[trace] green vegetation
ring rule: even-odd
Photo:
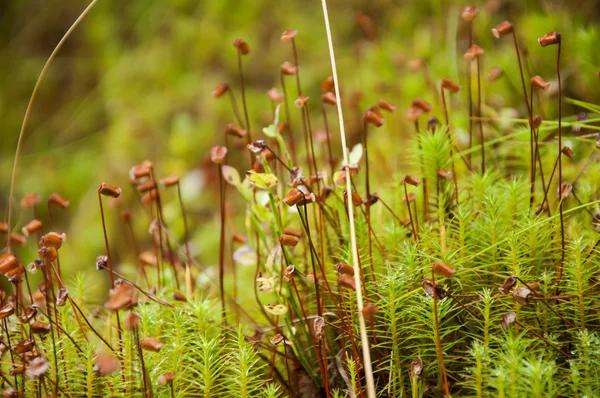
[[[170,4],[98,0],[70,34],[41,79],[25,125],[22,113],[44,61],[28,58],[28,36],[22,32],[2,51],[25,56],[0,66],[6,89],[0,107],[8,145],[2,146],[0,181],[8,217],[0,228],[5,249],[0,256],[3,289],[0,295],[0,384],[6,396],[385,397],[533,397],[596,396],[600,390],[599,252],[600,212],[598,152],[600,123],[597,11],[593,5],[486,2],[477,9],[458,2],[424,1],[402,7],[385,0],[329,4],[340,86],[334,81],[320,2],[291,4],[217,1],[198,4],[185,0]],[[11,184],[12,164],[21,125],[22,135],[14,188]],[[30,11],[13,1],[5,9],[19,21]],[[50,44],[48,55],[77,16],[72,10],[64,29]],[[345,133],[337,118],[343,108]]]

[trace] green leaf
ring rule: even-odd
[[[248,172],[248,179],[257,187],[261,189],[269,189],[277,184],[277,177],[273,174],[261,173],[257,173],[252,170]]]
[[[253,203],[251,206],[252,212],[255,214],[259,221],[264,222],[270,221],[272,216],[272,213],[267,208],[262,206],[257,203]]]
[[[233,167],[227,165],[223,165],[222,168],[222,173],[225,180],[226,181],[231,185],[238,187],[241,183],[241,179],[239,174],[237,170]]]
[[[244,266],[255,266],[257,259],[254,249],[251,245],[243,245],[238,248],[233,254],[233,260],[238,264]]]
[[[259,291],[266,292],[272,292],[275,284],[276,277],[274,276],[269,278],[261,276],[256,279],[257,282],[260,282],[259,288]]]
[[[279,104],[276,109],[275,111],[275,115],[274,122],[270,125],[267,127],[263,128],[263,133],[267,136],[271,138],[275,138],[278,134],[277,128],[279,123],[279,112],[281,104]]]
[[[349,163],[352,164],[358,164],[360,161],[363,155],[363,147],[361,143],[359,143],[354,146],[349,154]]]
[[[274,315],[278,316],[283,315],[287,313],[287,308],[286,306],[282,304],[272,305],[264,305],[264,309],[271,314]]]

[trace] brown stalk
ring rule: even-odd
[[[185,278],[186,294],[188,298],[191,298],[193,294],[193,287],[191,271],[191,265],[189,260],[191,257],[189,247],[189,231],[187,217],[184,204],[182,199],[180,183],[178,179],[176,184],[177,190],[178,199],[182,213],[183,222],[184,226],[184,237],[187,260],[185,266]],[[225,191],[225,188],[222,189]]]
[[[165,259],[162,252],[163,248],[163,227],[168,228],[163,216],[162,202],[159,188],[157,185],[154,189],[156,193],[156,205],[157,209],[160,228],[158,230],[159,236],[159,240],[161,251],[161,258]],[[180,286],[176,266],[174,260],[174,256],[170,244],[169,236],[165,236],[165,241],[168,259],[172,269],[173,274],[173,278],[175,281],[176,290],[180,290]],[[150,169],[151,174],[150,174],[153,181],[157,181],[155,177],[154,168],[152,165]]]
[[[450,155],[451,163],[453,178],[455,198],[457,208],[459,205],[458,185],[456,173],[455,164],[453,157],[453,147],[454,145],[452,139],[450,130],[450,126],[448,112],[445,95],[445,87],[442,81],[441,88],[441,95],[444,113],[445,118],[446,128],[448,138],[450,146]]]
[[[305,321],[308,333],[309,333],[311,341],[320,370],[324,378],[325,383],[327,370],[326,361],[326,357],[322,357],[321,354],[320,349],[317,349],[317,345],[315,341],[313,333],[311,331],[310,324],[308,320],[309,319],[303,305],[302,300],[295,281],[294,275],[292,275],[290,279],[294,290],[298,299],[304,321]],[[287,253],[282,243],[280,242],[282,253],[286,266],[289,267],[289,262],[287,257]],[[318,298],[319,291],[318,282],[315,278],[315,286]],[[319,316],[323,316],[319,305],[317,305],[318,312]],[[314,272],[314,261],[313,264],[313,275],[317,275]],[[275,323],[276,331],[278,326],[276,321]],[[326,383],[326,387],[328,390],[328,383]],[[298,272],[297,270],[294,272]]]
[[[478,95],[477,112],[479,117],[482,115],[481,110],[481,105],[482,101],[481,94],[481,86],[480,57],[476,57],[477,69],[477,73]],[[481,153],[482,157],[481,162],[481,170],[482,174],[485,174],[485,142],[483,132],[483,123],[480,119],[479,124],[480,133],[481,149]]]
[[[247,133],[247,142],[249,145],[252,141],[251,134],[251,129],[249,119],[245,90],[245,85],[243,71],[242,60],[243,50],[236,45],[237,50],[238,68],[242,101],[242,105],[244,113],[245,125]],[[252,166],[252,155],[249,153],[250,167]],[[236,42],[239,40],[241,39],[237,39]]]
[[[440,367],[442,372],[443,384],[444,390],[446,397],[450,397],[450,395],[447,377],[445,364],[441,341],[439,330],[439,324],[437,306],[437,295],[435,279],[435,272],[432,266],[431,279],[433,287],[433,306],[434,322],[436,342],[437,349],[438,353],[438,357],[440,362]]]
[[[549,346],[558,352],[563,355],[568,359],[572,358],[569,354],[563,351],[548,340],[541,334],[532,329],[533,328],[528,328],[517,320],[515,320],[515,324],[528,331],[535,336],[541,340]]]
[[[407,190],[406,181],[407,180],[403,180],[403,184],[405,193],[405,198],[408,210],[412,232],[413,237],[416,243],[417,241],[418,243],[418,235],[416,230],[414,221],[410,206],[410,203]]]
[[[303,218],[300,210],[298,210],[298,213],[309,243],[309,247],[311,255],[311,259],[313,259],[313,275],[317,275],[314,268],[314,260],[315,258],[321,272],[321,276],[325,284],[326,290],[328,291],[333,303],[336,308],[336,312],[341,319],[341,312],[338,306],[337,301],[326,276],[325,270],[318,256],[314,245],[311,238],[310,232],[310,228],[308,224],[308,218],[306,206],[304,206],[304,211],[305,217]],[[315,276],[315,286],[317,283],[317,279]]]
[[[140,255],[140,251],[139,244],[136,238],[131,218],[131,214],[129,210],[124,210],[122,213],[122,217],[123,221],[127,224],[128,229],[132,242],[134,250],[135,257],[138,264],[138,283],[141,276],[143,275],[147,286],[150,287],[144,265],[139,259]]]
[[[296,146],[293,132],[291,122],[291,115],[289,107],[287,90],[285,83],[285,74],[280,70],[280,80],[283,94],[284,98],[283,100],[286,117],[287,127],[290,139],[290,144],[291,154],[292,160],[294,165],[297,165]]]
[[[544,300],[540,300],[548,309],[560,318],[563,322],[567,324],[573,328],[577,328],[574,324],[565,318],[549,304]],[[520,278],[516,277],[517,280],[519,281],[529,289],[534,296],[540,298],[541,296],[536,293],[535,289],[529,285]]]
[[[35,84],[26,109],[17,142],[12,170],[10,187],[8,201],[8,209],[7,224],[9,231],[11,228],[14,193],[14,189],[16,182],[16,175],[20,151],[30,112],[38,91],[41,82],[46,72],[48,67],[52,62],[56,55],[67,39],[75,29],[97,2],[99,0],[92,0],[88,6],[84,10],[73,23],[62,37],[46,61]],[[7,250],[12,253],[10,240],[7,240]]]
[[[46,303],[48,303],[49,293],[54,291],[50,285],[50,281],[52,278],[50,272],[50,262],[45,259],[43,260],[44,264],[43,267],[42,272],[46,286]],[[51,328],[51,337],[53,350],[56,384],[55,394],[58,396],[59,372],[59,366],[57,353],[56,346],[56,342],[53,328]],[[48,319],[52,324],[51,307],[49,304],[47,307],[48,315],[47,313]],[[51,298],[54,304],[54,314],[57,314],[56,307],[56,300],[53,296]],[[8,336],[8,329],[7,334]]]
[[[423,218],[425,223],[428,219],[429,201],[428,197],[427,180],[425,174],[423,159],[422,152],[422,148],[420,134],[421,134],[418,121],[418,117],[414,123],[417,134],[419,137],[417,138],[420,155],[421,171],[423,182]]]
[[[275,151],[268,146],[268,144],[264,143],[264,145],[265,149],[269,150],[272,155],[274,156],[278,163],[282,165],[289,173],[292,173],[293,172],[287,164],[279,157]]]
[[[388,210],[397,221],[400,225],[405,225],[405,224],[393,210],[381,197],[378,197],[380,202],[382,203],[384,207]]]
[[[324,125],[324,128],[326,133],[327,141],[328,159],[328,163],[330,171],[331,176],[333,176],[334,172],[333,167],[334,167],[334,163],[331,144],[330,133],[325,103],[322,100],[321,105],[321,107]]]
[[[114,275],[112,259],[110,252],[110,250],[106,228],[103,206],[102,195],[99,187],[98,194],[98,198],[101,216],[103,232],[105,247],[107,255],[107,259],[109,267],[110,273],[109,271],[111,282],[111,288],[114,289],[115,287]],[[122,331],[120,323],[119,311],[115,311],[117,323],[118,337],[122,351],[123,348],[121,334],[122,336]]]
[[[151,383],[148,382],[148,377],[143,356],[143,351],[140,343],[138,325],[135,325],[132,330],[134,337],[142,371],[143,387],[143,391],[144,397],[152,396],[152,391]],[[150,385],[150,392],[148,388],[149,383]]]
[[[13,351],[13,347],[11,342],[9,330],[8,328],[7,317],[6,317],[2,319],[2,320],[9,350],[9,352],[11,359],[11,363],[15,363]],[[4,308],[5,303],[4,299],[0,294],[0,303]],[[17,386],[18,384],[16,376],[14,376],[14,385]]]
[[[555,32],[554,33],[558,42],[548,44],[557,44],[558,46],[556,62],[557,77],[558,83],[558,163],[559,177],[558,186],[561,187],[563,182],[562,169],[562,158],[561,154],[562,148],[562,127],[561,123],[562,113],[562,85],[560,71],[561,41],[561,36]],[[559,203],[561,233],[561,259],[557,279],[557,295],[559,290],[562,277],[565,259],[565,234],[564,227],[563,204],[562,199]],[[548,45],[543,43],[541,38],[539,43],[543,46]]]
[[[40,309],[38,307],[38,310],[42,315],[46,316],[51,324],[58,328],[73,344],[80,354],[85,358],[85,353],[82,349],[73,338],[70,334],[69,334],[58,324],[54,321],[50,319],[51,318]]]
[[[237,104],[233,91],[230,88],[229,93],[229,95],[232,108],[233,111],[237,121],[242,125],[242,120],[239,114],[239,110]]]
[[[221,304],[222,320],[223,324],[227,325],[226,316],[226,312],[224,292],[224,279],[225,275],[224,268],[225,246],[225,207],[224,196],[226,188],[223,179],[222,168],[222,164],[220,163],[217,165],[219,177],[220,197],[220,232],[219,255],[219,284]]]
[[[467,85],[469,108],[469,150],[472,150],[473,140],[473,111],[472,78],[472,71],[471,64],[469,61],[467,64]],[[468,36],[469,40],[468,44],[470,48],[473,43],[473,25],[472,20],[468,20]],[[472,155],[471,151],[469,151],[468,158],[468,162],[471,163],[472,159]]]

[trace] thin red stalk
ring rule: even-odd
[[[143,275],[147,286],[150,287],[148,279],[144,266],[139,259],[140,251],[139,244],[136,238],[132,223],[130,219],[125,219],[126,223],[128,227],[128,230],[132,240],[134,251],[136,258],[135,258],[138,263],[138,283],[139,281],[139,277]]]
[[[168,227],[163,215],[161,195],[157,184],[156,189],[156,203],[158,211],[158,217],[161,224],[159,230],[161,252],[163,248],[162,241],[162,226],[168,229]],[[174,261],[174,257],[173,252],[170,245],[169,237],[165,236],[166,241],[165,241],[168,258],[171,266],[176,287],[177,290],[180,290],[180,286],[176,266]],[[151,169],[151,176],[154,181],[156,181],[154,170],[153,166]]]
[[[555,161],[551,175],[545,191],[544,194],[544,198],[541,205],[541,209],[543,209],[547,201],[547,197],[551,184],[562,154],[560,151]]]
[[[82,333],[85,340],[89,343],[89,340],[81,322],[81,320],[77,311],[74,311],[79,327]],[[60,287],[62,288],[66,288],[62,280],[60,275],[58,274],[57,270],[52,263],[50,263],[59,283]],[[68,294],[67,299],[71,304],[72,306],[72,299]]]
[[[58,324],[54,321],[46,314],[39,308],[38,309],[42,314],[48,318],[49,322],[53,325],[60,331],[72,342],[75,347],[85,359],[85,353],[73,338],[70,334],[69,334]]]
[[[42,272],[46,286],[46,302],[48,305],[48,300],[49,298],[53,301],[55,306],[56,300],[50,296],[49,292],[52,292],[52,287],[51,289],[50,282],[51,276],[49,271],[50,265],[48,261],[44,260]],[[51,328],[51,337],[53,350],[56,384],[55,393],[57,397],[58,395],[59,371],[59,366],[57,353],[56,346],[56,342],[54,332],[54,328]],[[52,323],[51,310],[51,306],[47,305],[48,319]],[[54,305],[54,312],[56,315],[56,308]],[[8,335],[8,329],[7,332]]]
[[[293,398],[291,375],[291,374],[288,363],[287,348],[286,340],[285,335],[282,334],[283,338],[284,358],[286,370],[286,372],[288,380],[288,389],[290,396],[290,398]]]
[[[6,317],[2,320],[6,337],[8,346],[10,348],[8,349],[11,359],[11,363],[15,363],[13,352],[12,344],[11,342],[9,329],[8,328],[7,319]],[[1,295],[0,298],[0,302],[2,306],[3,308],[5,304],[4,298]],[[18,382],[16,376],[14,376],[14,385],[17,386]]]
[[[561,154],[562,148],[562,128],[561,124],[562,112],[562,87],[560,70],[561,42],[559,39],[556,64],[558,84],[558,156],[559,182],[558,180],[559,191],[563,181],[562,170],[562,158]],[[557,295],[559,290],[562,277],[565,259],[565,236],[563,210],[563,202],[562,199],[559,203],[561,234],[561,260],[557,280]]]
[[[115,284],[113,272],[113,268],[112,257],[111,257],[106,228],[105,219],[103,208],[102,196],[98,191],[98,197],[100,209],[103,231],[105,245],[107,256],[108,265],[109,265],[111,284],[111,289],[115,289]],[[115,311],[117,323],[118,337],[120,344],[122,341],[121,337],[122,331],[120,323],[119,311]],[[123,348],[121,344],[121,348]]]
[[[291,154],[292,160],[294,165],[297,165],[296,146],[293,132],[291,122],[291,115],[288,102],[288,96],[286,87],[285,82],[285,75],[282,73],[280,73],[280,80],[284,99],[283,100],[286,116],[287,126],[290,139],[290,144]]]
[[[311,124],[310,115],[308,111],[308,107],[305,105],[303,108],[306,120],[307,126],[307,134],[309,138],[310,150],[311,155],[312,159],[312,166],[314,170],[315,176],[318,172],[318,170],[314,148],[312,133],[312,128]],[[317,185],[319,196],[320,194],[320,189],[321,183],[320,179],[317,179]]]
[[[398,222],[400,225],[404,225],[404,224],[401,219],[400,219],[389,205],[380,197],[379,196],[379,200],[383,205],[392,215]]]
[[[431,278],[433,287],[433,307],[434,322],[436,342],[439,360],[440,360],[440,367],[442,372],[443,384],[444,390],[446,397],[450,397],[450,395],[447,377],[445,364],[441,341],[439,329],[439,325],[437,305],[437,296],[435,280],[435,273],[432,268]]]
[[[477,109],[478,115],[481,119],[481,108],[482,104],[481,91],[481,83],[480,62],[480,57],[477,57],[476,61],[477,63],[477,72],[478,94],[478,102]],[[481,151],[482,156],[481,161],[481,168],[482,174],[485,174],[485,144],[483,132],[483,123],[480,119],[479,124],[480,131]]]
[[[600,243],[600,238],[594,245],[592,248],[584,261],[584,263],[587,262],[587,261],[592,255]]]
[[[417,236],[419,233],[419,223],[417,210],[417,206],[416,199],[413,203],[414,207],[414,218],[416,230]]]
[[[244,113],[245,122],[247,134],[247,143],[249,144],[252,142],[250,125],[246,100],[244,79],[242,63],[242,54],[238,49],[237,53],[238,61],[238,69],[239,73],[242,102]]]
[[[323,117],[324,127],[326,134],[327,139],[328,161],[331,176],[333,176],[334,172],[333,168],[334,164],[332,150],[330,134],[327,115],[325,106],[323,102],[321,102],[321,108]]]
[[[238,306],[238,291],[237,270],[237,266],[233,258],[233,242],[231,242],[230,247],[230,255],[229,257],[232,270],[233,284],[233,295],[232,299],[236,308],[235,315],[236,313],[236,320],[237,324],[240,324],[240,314],[237,310]]]
[[[245,126],[248,130],[248,126],[247,125],[246,127],[242,120],[240,116],[239,111],[233,90],[230,86],[228,90],[231,106],[235,117],[237,121],[240,125]]]
[[[313,332],[311,332],[310,323],[309,323],[307,314],[302,303],[302,299],[298,290],[297,286],[293,277],[291,279],[293,287],[298,299],[299,304],[301,309],[302,315],[305,321],[308,333],[310,337],[317,361],[318,361],[320,370],[323,375],[324,373],[324,369],[327,366],[323,362],[320,354],[317,350],[317,346],[313,336]]]
[[[157,240],[157,233],[160,234],[159,229],[155,229],[152,234],[153,236],[153,243],[156,261],[157,280],[158,288],[161,289],[162,287],[162,250],[160,249],[161,241],[160,237]],[[152,208],[150,209],[151,217],[153,219],[154,212]]]
[[[450,147],[450,155],[454,186],[456,205],[458,209],[459,203],[458,186],[456,173],[455,164],[453,156],[453,142],[451,137],[449,119],[447,106],[445,96],[445,91],[443,87],[441,87],[441,94],[444,113],[446,125],[446,129]]]
[[[525,102],[527,106],[529,118],[531,119],[532,115],[532,109],[528,99],[525,81],[522,64],[520,55],[520,51],[518,46],[515,29],[513,28],[512,34],[513,38],[514,45],[517,56],[519,67],[520,74],[522,85],[523,93]]]
[[[147,379],[148,377],[143,356],[143,352],[140,343],[139,335],[138,330],[138,326],[135,326],[133,330],[134,337],[139,358],[142,372],[143,386],[143,391],[144,397],[152,396],[152,394],[148,395],[149,390],[148,389],[148,384],[150,384]]]
[[[418,238],[413,218],[412,213],[410,206],[410,202],[409,202],[407,189],[406,182],[403,182],[404,189],[405,193],[405,198],[408,210],[410,221],[413,237],[416,243],[417,241],[418,243]]]
[[[354,359],[356,369],[359,369],[361,359],[359,355],[355,340],[353,334],[352,327],[346,327],[346,329],[349,334],[351,342]],[[341,289],[338,284],[338,292],[340,296],[341,303],[344,310],[345,317],[348,323],[352,323],[351,317],[349,313],[345,302],[344,295]],[[357,377],[358,387],[359,392],[361,398],[364,397],[364,394],[362,386],[361,377]]]
[[[536,163],[537,153],[534,152],[534,130],[532,120],[532,115],[529,121],[530,131],[530,194],[530,201],[529,208],[531,209],[533,205],[535,193],[535,187]],[[531,116],[533,113],[533,94],[534,88],[532,82],[530,85],[530,96]],[[536,138],[535,147],[537,150],[537,140]]]
[[[368,124],[365,118],[363,118],[364,147],[365,157],[366,172],[365,176],[366,182],[366,192],[367,200],[369,200],[371,195],[370,188],[370,181],[368,149]],[[374,266],[373,261],[372,238],[371,215],[371,207],[367,206],[365,217],[368,227],[368,237],[369,259],[370,266],[373,278],[375,278]]]
[[[82,316],[82,317],[88,326],[99,339],[112,351],[115,352],[115,350],[102,336],[91,324],[81,309],[76,303],[74,300],[70,300],[71,303],[77,310]]]
[[[222,166],[219,162],[218,167],[220,194],[220,231],[219,254],[219,284],[221,304],[222,320],[223,324],[227,325],[226,316],[226,312],[224,290],[224,279],[225,275],[224,268],[225,244],[225,208],[223,200],[224,185],[222,171]]]
[[[321,263],[317,254],[310,235],[310,229],[308,225],[308,221],[307,212],[305,208],[305,218],[302,217],[300,209],[298,212],[303,226],[307,235],[309,243],[309,250],[311,254],[311,258],[313,259],[313,273],[314,271],[314,259],[316,258],[323,279],[325,283],[325,285],[336,308],[336,311],[341,318],[341,313],[337,303],[337,301],[326,276],[324,267]],[[363,278],[363,285],[364,283],[364,276]],[[314,280],[317,280],[316,276]]]
[[[418,149],[419,147],[421,169],[423,188],[423,216],[424,222],[427,222],[428,214],[429,203],[428,196],[427,182],[425,174],[425,169],[423,160],[421,140],[420,135],[420,131],[418,119],[415,122],[415,128],[417,133]]]
[[[265,144],[265,148],[269,150],[275,158],[287,171],[291,173],[292,171],[286,163],[282,161],[280,157],[277,155],[275,151],[270,148],[267,144]]]
[[[549,346],[566,357],[566,358],[570,359],[571,357],[569,354],[563,351],[544,337],[543,335],[537,332],[530,328],[527,328],[526,326],[515,320],[515,324],[516,324],[522,328],[525,329],[544,342]]]
[[[469,112],[469,147],[468,162],[471,163],[472,157],[471,151],[473,142],[473,109],[472,86],[472,72],[471,63],[467,61],[467,88],[468,92]],[[473,30],[472,21],[469,21],[468,26],[469,48],[473,45]]]
[[[186,253],[187,260],[185,264],[185,274],[186,294],[188,298],[191,298],[193,291],[193,285],[191,277],[191,266],[190,261],[191,257],[189,247],[189,231],[187,219],[187,216],[182,198],[180,185],[177,181],[177,193],[182,215],[184,227],[184,237]]]
[[[577,328],[574,324],[565,318],[556,310],[549,304],[544,300],[540,300],[548,309],[560,318],[563,322],[567,324],[571,327],[575,329]],[[535,297],[540,297],[532,287],[530,286],[520,278],[517,277],[516,279],[528,288]]]
[[[320,296],[320,292],[318,280],[315,263],[315,257],[316,253],[312,249],[312,241],[310,237],[310,227],[308,221],[308,215],[306,205],[304,207],[304,211],[306,222],[303,220],[300,209],[298,209],[298,213],[300,217],[309,241],[310,249],[309,249],[311,260],[313,274],[315,281],[315,287],[318,315],[322,317],[322,308]]]

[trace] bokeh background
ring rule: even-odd
[[[131,166],[145,159],[152,160],[159,175],[174,173],[184,176],[184,195],[192,229],[192,249],[199,262],[209,268],[217,260],[218,191],[214,167],[207,160],[211,146],[223,143],[223,127],[234,120],[227,98],[215,99],[210,94],[219,82],[229,82],[239,95],[236,53],[231,41],[241,36],[249,43],[252,52],[244,58],[251,126],[255,136],[272,121],[272,109],[266,90],[279,86],[279,64],[292,60],[291,47],[278,39],[286,28],[298,29],[297,41],[304,94],[309,96],[316,130],[323,128],[319,110],[320,83],[331,74],[320,0],[100,0],[65,44],[43,80],[25,132],[16,185],[16,201],[29,192],[38,192],[44,200],[54,191],[70,200],[71,207],[57,215],[57,230],[67,232],[68,240],[61,252],[63,269],[93,271],[95,257],[104,251],[96,192],[99,183],[105,181],[120,185],[124,191],[123,199],[108,210],[109,235],[119,263],[127,265],[135,261],[118,214],[120,209],[133,208],[138,236],[147,237],[148,219],[141,210],[127,174]],[[382,183],[404,164],[408,154],[402,140],[414,131],[404,117],[411,100],[419,96],[438,106],[431,85],[445,76],[464,84],[466,67],[462,55],[468,46],[464,22],[459,18],[464,1],[329,0],[329,5],[351,144],[357,141],[359,126],[355,121],[367,107],[382,97],[396,104],[399,108],[376,133],[373,152],[381,159],[381,172],[375,173]],[[511,40],[494,40],[489,29],[507,18],[512,21],[527,52],[526,61],[531,72],[555,80],[554,63],[555,51],[541,50],[536,38],[554,29],[563,34],[564,96],[597,103],[600,95],[600,54],[598,50],[600,9],[596,0],[546,1],[473,1],[482,11],[474,22],[475,40],[486,52],[483,59],[483,93],[489,116],[524,115],[520,90],[520,81]],[[42,66],[58,41],[89,2],[82,0],[0,0],[0,218],[6,219],[10,175],[18,134],[28,100]],[[466,137],[465,92],[453,98],[453,116],[459,137]],[[166,216],[175,235],[182,237],[182,224],[174,194],[166,193]],[[543,112],[551,119],[556,113],[552,89],[543,100]],[[495,65],[504,69],[503,83],[488,82],[486,75]],[[18,251],[24,264],[36,257],[33,242]],[[16,202],[18,229],[33,216],[28,212],[21,212]],[[334,117],[330,117],[336,154],[341,153]],[[233,165],[242,171],[246,157],[232,158]],[[565,114],[574,115],[581,109],[565,104]],[[39,217],[47,221],[47,212],[42,205]],[[292,98],[297,95],[293,84],[288,84]],[[232,222],[231,230],[243,227]],[[91,286],[102,286],[99,278]],[[439,105],[434,112],[441,118]]]

